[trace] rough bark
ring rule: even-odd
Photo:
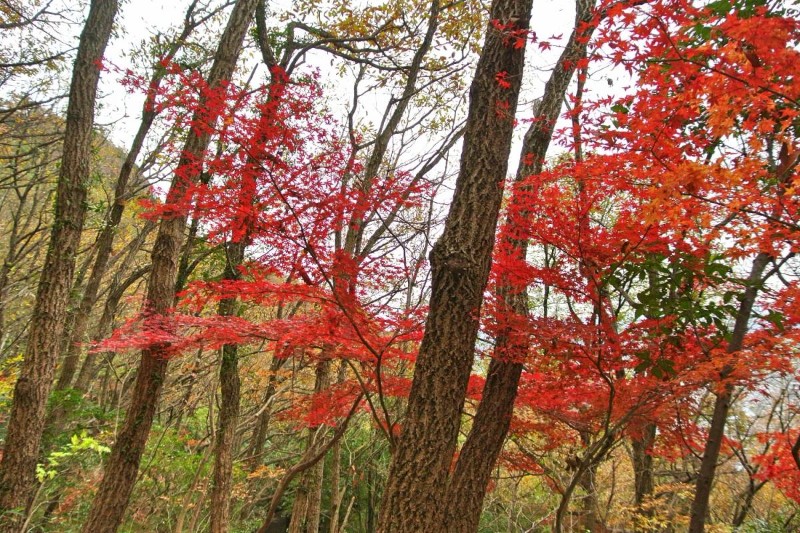
[[[112,450],[96,497],[93,502],[83,532],[88,533],[115,532],[122,521],[136,478],[141,457],[151,426],[166,373],[168,360],[165,346],[157,345],[142,351],[141,358],[131,402],[123,427]],[[174,303],[176,277],[182,242],[187,225],[185,217],[179,215],[161,220],[151,257],[152,269],[147,288],[146,312],[158,315],[166,314]],[[218,46],[207,82],[211,88],[219,87],[232,76],[257,0],[238,0],[235,4]],[[202,123],[213,124],[218,118],[200,101],[179,164],[180,172],[176,173],[167,197],[168,203],[177,202],[184,196],[189,185],[200,178],[200,164],[211,140],[207,128],[197,127]]]
[[[490,364],[481,402],[474,418],[472,428],[462,448],[444,500],[445,510],[445,530],[450,531],[473,531],[477,529],[487,485],[494,465],[507,435],[522,368],[522,360],[528,349],[528,337],[509,330],[499,335],[494,356]],[[534,120],[525,135],[516,180],[541,172],[544,160],[562,105],[563,99],[579,60],[585,56],[587,44],[596,26],[589,24],[593,19],[596,0],[578,0],[577,5],[575,27],[566,46],[545,87],[544,93],[534,112]],[[509,285],[502,285],[497,292],[509,312],[520,317],[528,317],[528,301],[526,292]],[[516,257],[525,258],[528,247],[528,241],[508,240]]]
[[[733,385],[726,383],[716,396],[713,413],[709,428],[708,436],[696,482],[695,493],[691,510],[690,533],[702,533],[704,529],[710,496],[733,393]],[[762,251],[754,259],[737,314],[733,331],[726,351],[732,354],[742,349],[757,295],[760,290],[764,271],[771,259],[771,255]],[[728,364],[720,373],[720,381],[724,382],[734,369]]]
[[[15,388],[0,471],[0,513],[27,507],[35,481],[35,470],[45,421],[47,401],[52,387],[58,347],[63,327],[77,252],[86,212],[86,199],[96,94],[100,73],[97,63],[103,56],[119,3],[115,0],[93,0],[79,43],[69,94],[62,159],[58,180],[54,221],[47,254],[41,276],[33,312],[26,353]],[[1,526],[5,531],[12,531],[20,526],[13,520],[9,520]]]
[[[232,478],[233,458],[240,407],[241,383],[238,368],[238,346],[234,344],[227,344],[222,347],[220,372],[221,397],[218,417],[219,421],[214,452],[215,458],[211,499],[211,524],[210,529],[212,533],[224,533],[228,531],[230,516],[230,499],[232,488]],[[239,267],[243,261],[246,244],[242,242],[230,243],[226,246],[226,266],[223,278],[227,280],[235,280],[239,278]],[[229,297],[220,301],[218,308],[218,316],[235,316],[238,308],[237,298]]]
[[[524,39],[518,48],[509,33],[513,30],[527,30],[532,3],[527,0],[494,0],[489,17],[495,22],[489,25],[484,46],[470,90],[470,100],[459,174],[453,199],[442,236],[431,250],[432,286],[430,309],[416,365],[405,422],[391,465],[377,531],[384,533],[443,531],[443,490],[453,458],[467,383],[472,365],[483,293],[487,282],[513,127],[524,62]],[[496,75],[504,71],[511,86],[505,89],[497,83]]]

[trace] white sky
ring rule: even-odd
[[[180,24],[189,1],[181,0],[168,3],[154,0],[132,0],[122,5],[122,11],[117,25],[118,33],[110,44],[106,56],[109,61],[122,68],[128,67],[130,63],[126,56],[131,46],[171,27]],[[136,129],[143,99],[139,94],[128,94],[118,84],[117,75],[105,74],[101,82],[102,106],[96,119],[99,125],[113,125],[109,128],[113,142],[124,147],[128,145]],[[540,38],[546,39],[554,35],[562,35],[562,42],[566,41],[572,28],[574,13],[574,2],[570,0],[535,0],[531,26]],[[530,46],[528,53],[528,66],[526,74],[526,95],[521,102],[520,111],[524,116],[526,104],[541,93],[551,67],[560,53],[558,46],[547,52],[542,52],[535,46]],[[348,97],[350,88],[343,87]],[[323,68],[330,63],[318,65]]]

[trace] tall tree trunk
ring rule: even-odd
[[[212,533],[224,533],[228,531],[230,516],[230,498],[232,487],[232,472],[234,448],[239,417],[241,384],[238,368],[238,347],[234,344],[226,344],[222,348],[220,371],[221,398],[218,416],[219,422],[214,452],[215,458],[211,499],[211,524],[210,529]],[[246,244],[242,242],[226,244],[226,266],[223,279],[230,280],[239,279],[239,267],[243,261]],[[230,297],[219,301],[218,316],[235,316],[237,311],[237,297]]]
[[[733,386],[726,383],[721,391],[717,392],[708,435],[696,483],[694,499],[692,503],[689,533],[702,533],[704,530],[711,490],[733,392]],[[742,349],[755,301],[762,284],[764,271],[771,259],[771,255],[762,251],[754,259],[737,314],[733,331],[726,351],[732,354]],[[727,364],[720,373],[720,381],[724,381],[733,372],[733,367]]]
[[[344,492],[340,486],[341,450],[341,442],[337,440],[330,452],[331,460],[329,491],[330,495],[329,505],[330,513],[329,533],[338,533],[340,528],[339,518],[341,505],[344,497]],[[337,378],[337,384],[341,384],[345,381],[347,374],[347,366],[342,362],[339,367]]]
[[[85,533],[115,532],[122,521],[136,478],[141,457],[150,430],[167,369],[167,347],[157,345],[142,351],[140,363],[132,398],[123,427],[112,450],[96,497],[93,502],[84,529]],[[165,315],[174,304],[176,278],[181,247],[187,224],[184,215],[161,219],[151,257],[152,267],[147,289],[146,312],[155,315]],[[200,99],[179,164],[167,197],[168,204],[181,200],[190,186],[200,179],[200,164],[210,142],[209,128],[200,124],[214,125],[219,111],[207,109],[205,101]],[[251,20],[257,0],[238,0],[235,4],[217,49],[207,82],[211,88],[219,89],[232,75],[241,50],[244,37]]]
[[[444,531],[443,512],[444,489],[455,449],[467,384],[472,366],[480,310],[490,268],[492,252],[524,63],[525,34],[518,47],[508,32],[528,29],[531,7],[530,0],[494,0],[486,37],[471,88],[460,170],[453,199],[442,236],[431,250],[432,286],[430,309],[416,365],[405,422],[391,465],[377,531],[384,533]],[[499,85],[495,76],[505,72],[509,87]]]
[[[527,336],[518,334],[510,329],[498,337],[494,356],[490,364],[481,402],[474,418],[471,430],[462,448],[444,500],[445,510],[445,530],[450,531],[473,531],[477,529],[487,485],[494,465],[503,445],[510,423],[522,368],[522,362],[529,345]],[[568,86],[580,59],[585,57],[588,42],[596,25],[590,25],[593,18],[596,0],[577,0],[575,27],[566,46],[545,87],[544,93],[534,112],[534,120],[525,135],[516,177],[517,181],[541,172],[544,161]],[[528,299],[525,291],[507,284],[498,288],[499,295],[509,313],[523,319],[528,316]],[[528,249],[528,241],[507,239],[516,257],[524,260]]]
[[[86,211],[87,186],[96,95],[100,72],[97,62],[104,54],[118,6],[117,0],[93,0],[79,43],[70,90],[62,158],[58,181],[54,222],[47,254],[39,283],[25,356],[15,388],[0,471],[0,513],[27,507],[35,481],[35,471],[45,419],[47,402],[51,389],[75,263]],[[9,520],[1,528],[13,532],[20,524],[15,520]]]

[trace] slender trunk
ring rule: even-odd
[[[696,482],[695,495],[692,505],[689,533],[703,533],[711,491],[733,392],[733,386],[725,382],[722,390],[717,392],[707,440]],[[747,286],[741,300],[734,327],[727,349],[728,353],[732,354],[742,349],[755,301],[761,286],[764,271],[772,256],[764,251],[755,257],[747,282]],[[724,382],[734,369],[727,364],[720,373],[720,380]]]
[[[307,449],[302,459],[286,472],[276,488],[271,500],[270,506],[261,526],[256,533],[268,533],[269,529],[277,510],[279,504],[288,485],[294,477],[312,467],[320,461],[330,449],[334,445],[342,438],[351,420],[362,401],[364,395],[359,395],[355,400],[351,409],[344,420],[342,421],[334,434],[328,442],[320,446],[311,447]]]
[[[250,469],[255,469],[260,463],[271,417],[272,410],[270,404],[277,388],[277,372],[286,360],[278,358],[273,356],[270,368],[270,373],[262,402],[262,410],[259,414],[254,428],[248,453]]]
[[[304,472],[298,487],[292,512],[289,533],[318,533],[320,520],[321,506],[322,484],[324,476],[324,460],[321,460]],[[330,360],[322,360],[316,366],[315,393],[319,393],[330,388]],[[324,437],[324,432],[318,427],[308,428],[308,451],[317,448]]]
[[[587,482],[587,473],[591,470],[597,468],[597,464],[602,461],[615,442],[615,434],[607,432],[593,444],[586,449],[585,453],[578,462],[576,470],[567,486],[562,494],[555,516],[554,533],[560,533],[564,532],[565,522],[574,490],[579,486],[585,486]],[[592,478],[588,478],[590,482]],[[595,501],[592,505],[596,505]]]
[[[238,347],[234,344],[227,344],[222,347],[220,371],[221,397],[219,412],[219,425],[216,437],[215,458],[211,499],[211,524],[210,529],[212,533],[224,533],[228,531],[230,516],[230,499],[232,488],[232,474],[234,447],[239,416],[241,383],[238,368]],[[224,280],[239,280],[239,268],[244,258],[245,242],[229,243],[226,247],[226,255],[227,259]],[[235,316],[238,308],[236,297],[229,297],[220,301],[218,311],[219,316]]]
[[[494,465],[503,445],[509,427],[524,357],[528,349],[528,336],[515,333],[511,327],[498,337],[494,356],[490,364],[481,402],[474,418],[472,428],[462,448],[444,500],[445,510],[445,530],[450,531],[473,531],[477,529],[487,485]],[[578,0],[575,27],[565,48],[545,87],[544,93],[535,110],[535,117],[524,138],[520,162],[516,176],[517,181],[541,172],[544,159],[549,146],[567,88],[580,59],[585,57],[587,45],[595,26],[590,24],[594,15],[595,0]],[[528,315],[527,293],[522,289],[505,284],[497,291],[510,314],[524,320]],[[515,257],[524,261],[528,247],[527,241],[506,239]]]
[[[468,380],[472,365],[483,293],[487,283],[514,122],[523,68],[526,37],[512,43],[511,31],[527,31],[532,3],[528,0],[494,0],[491,9],[491,20],[471,88],[460,170],[453,199],[442,236],[431,250],[432,286],[430,309],[416,365],[405,422],[391,465],[377,531],[384,533],[444,531],[443,508],[446,484],[455,449]],[[496,76],[505,73],[509,86],[498,84]]]
[[[172,529],[174,533],[183,533],[184,524],[186,516],[192,507],[192,501],[197,490],[201,477],[203,471],[209,456],[208,448],[207,448],[195,471],[192,481],[188,489],[182,498],[179,512],[176,519],[174,527]]]
[[[330,487],[330,516],[329,533],[339,533],[339,518],[341,505],[343,500],[344,494],[340,487],[341,449],[341,443],[337,442],[331,450],[331,467],[329,487]]]
[[[330,453],[331,457],[330,482],[330,520],[329,529],[330,533],[338,533],[340,529],[340,525],[339,518],[341,505],[344,497],[344,492],[340,487],[341,449],[341,442],[337,441],[334,445]],[[341,384],[345,381],[347,374],[347,367],[344,363],[340,363],[337,379],[337,384]]]
[[[130,273],[126,279],[121,280],[122,271],[127,269],[127,265],[123,265],[113,278],[101,317],[92,336],[93,343],[106,338],[111,334],[119,303],[127,289],[150,271],[150,265],[140,268]],[[74,389],[82,393],[86,393],[97,374],[97,361],[101,356],[110,362],[113,358],[113,353],[107,352],[100,354],[91,350],[86,356],[74,385]]]
[[[742,498],[743,501],[739,504],[737,506],[732,523],[733,528],[737,529],[743,525],[748,515],[752,508],[753,502],[757,493],[765,485],[765,481],[756,481],[752,476],[749,480],[747,487]]]
[[[35,471],[45,420],[47,402],[52,385],[75,262],[86,212],[86,196],[97,85],[100,73],[97,63],[103,56],[119,3],[115,0],[93,0],[85,26],[81,35],[71,83],[62,158],[58,181],[54,223],[33,311],[26,353],[15,388],[0,471],[0,514],[16,509],[25,511],[35,483]],[[18,520],[10,520],[2,528],[8,532],[19,528]]]
[[[152,423],[167,369],[168,346],[156,345],[142,351],[133,397],[122,429],[112,450],[96,497],[93,502],[83,532],[88,533],[115,532],[122,521],[136,478],[141,457]],[[174,303],[175,287],[179,258],[186,225],[186,218],[179,215],[161,220],[152,253],[152,269],[147,289],[146,312],[155,316],[167,314]],[[199,180],[200,169],[198,164],[203,158],[210,141],[209,128],[200,125],[214,125],[219,111],[207,109],[205,101],[200,100],[179,165],[167,197],[168,204],[182,200],[190,186]],[[208,81],[209,87],[219,89],[232,76],[257,0],[238,0],[234,6],[216,52]]]

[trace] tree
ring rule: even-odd
[[[4,513],[27,508],[35,480],[35,469],[44,425],[46,408],[57,359],[57,350],[64,320],[77,250],[86,211],[85,202],[96,93],[100,72],[98,63],[102,58],[117,10],[117,1],[93,1],[80,40],[73,74],[68,105],[64,145],[56,199],[56,209],[47,256],[40,280],[24,362],[16,385],[3,458],[0,468],[0,510]],[[8,531],[18,527],[13,517],[8,517]]]
[[[163,352],[166,347],[157,345],[143,351],[133,394],[133,400],[127,412],[124,428],[119,435],[105,469],[104,476],[83,531],[92,532],[116,531],[120,524],[136,479],[140,460],[149,432],[167,369],[168,359]],[[206,92],[202,95],[166,200],[168,204],[174,203],[189,193],[192,185],[199,179],[206,150],[210,141],[210,131],[222,110],[215,108],[233,73],[245,35],[255,9],[256,0],[239,0],[235,4],[216,52],[214,62],[208,75]],[[147,311],[157,316],[167,313],[174,303],[178,260],[186,226],[186,217],[179,212],[161,221],[152,254],[152,269],[148,283],[146,302]]]
[[[494,237],[502,195],[519,90],[531,7],[530,2],[493,1],[484,45],[470,91],[470,100],[459,176],[443,234],[431,250],[432,290],[424,337],[417,358],[405,421],[393,456],[378,528],[380,532],[442,531],[443,488],[447,482],[459,428],[461,411],[471,370],[483,293],[488,279]],[[484,136],[487,131],[493,132],[491,139]]]
[[[530,348],[524,325],[519,324],[528,316],[529,304],[526,291],[507,279],[500,281],[496,290],[504,308],[506,329],[497,333],[497,345],[489,367],[480,404],[473,420],[470,432],[458,456],[445,499],[446,530],[472,531],[477,528],[489,477],[505,440],[511,420],[514,403],[525,357]],[[567,88],[579,64],[586,61],[586,50],[596,25],[595,1],[578,1],[576,5],[575,27],[545,87],[544,93],[535,108],[532,122],[524,137],[516,180],[520,181],[529,175],[541,172]],[[527,254],[528,244],[527,239],[516,239],[508,235],[515,233],[513,228],[504,228],[501,232],[499,248],[523,261]],[[520,200],[513,193],[509,202],[514,207]],[[528,204],[519,206],[524,210],[529,208]]]

